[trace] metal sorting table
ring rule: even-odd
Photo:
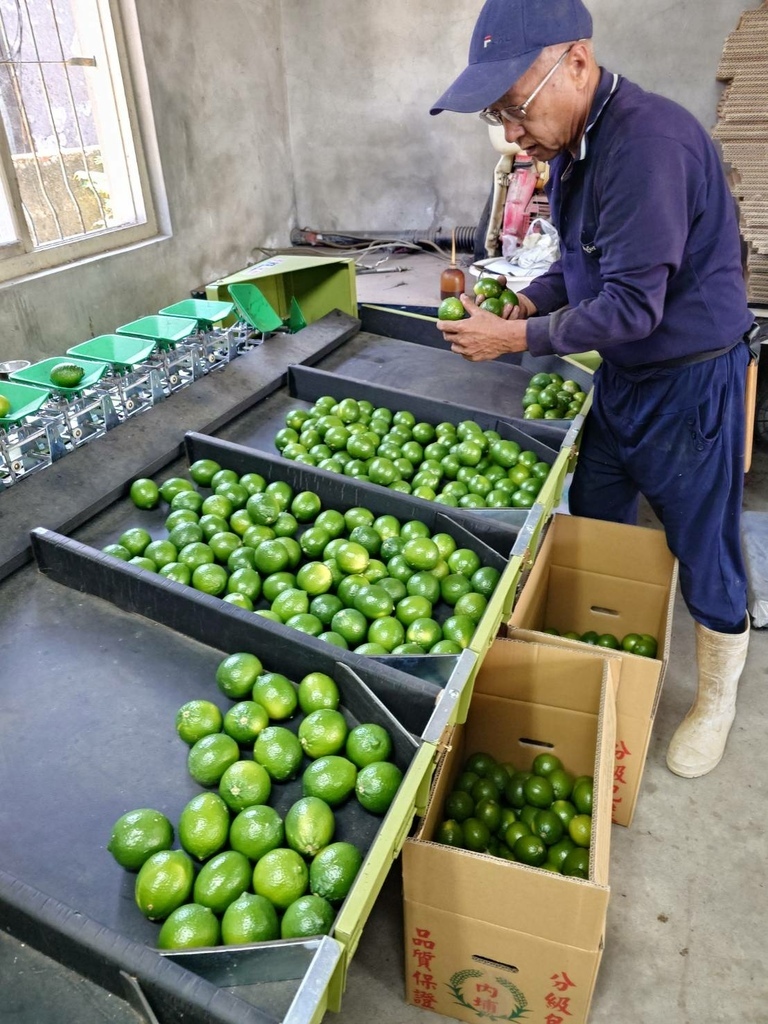
[[[0,783],[0,923],[14,942],[14,957],[23,962],[22,942],[54,960],[53,970],[74,970],[116,996],[114,1019],[170,1022],[313,1023],[341,999],[345,975],[368,911],[426,793],[441,731],[479,660],[467,650],[458,658],[364,659],[264,621],[255,631],[246,612],[128,566],[115,566],[96,549],[126,519],[130,481],[138,476],[182,474],[188,462],[179,455],[211,441],[185,438],[190,429],[214,436],[234,451],[257,446],[279,462],[272,446],[276,424],[297,401],[285,384],[289,364],[318,364],[325,371],[400,390],[403,409],[416,386],[424,395],[511,420],[533,366],[467,364],[433,345],[434,327],[422,326],[426,344],[360,330],[356,319],[337,312],[287,338],[280,335],[59,462],[0,495],[0,626],[5,714],[0,728],[7,769]],[[184,701],[201,695],[216,700],[215,668],[224,653],[250,649],[291,678],[311,669],[327,670],[338,679],[348,716],[395,716],[396,758],[407,778],[384,822],[340,814],[338,838],[358,837],[369,853],[360,876],[337,918],[332,938],[160,956],[151,946],[158,932],[133,905],[133,876],[120,870],[104,849],[112,821],[131,806],[159,806],[173,819],[198,788],[185,773],[185,748],[172,729],[175,712]],[[477,522],[477,535],[489,534],[509,558],[522,528],[519,520]],[[536,440],[559,452],[575,441],[580,424],[537,425]],[[31,530],[39,567],[28,566]],[[387,496],[386,490],[362,484],[364,494]],[[287,472],[311,469],[284,462]],[[468,530],[473,519],[455,516]]]

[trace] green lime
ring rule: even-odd
[[[267,898],[279,910],[285,910],[297,899],[306,893],[309,876],[307,865],[296,851],[289,849],[274,849],[260,857],[253,871],[253,886],[254,892]]]
[[[219,783],[218,792],[231,811],[237,813],[254,804],[262,804],[268,801],[271,790],[271,778],[263,766],[251,760],[238,760],[224,771]]]
[[[223,730],[240,744],[244,745],[252,744],[263,729],[269,725],[269,717],[265,708],[260,704],[252,700],[244,700],[234,705],[225,713],[223,721]]]
[[[178,562],[173,562],[162,566],[159,570],[159,574],[174,581],[185,585],[189,585],[191,581],[191,569],[182,563]]]
[[[286,572],[272,573],[264,579],[262,588],[263,596],[268,602],[273,602],[279,594],[288,589],[296,589],[296,578],[292,573]]]
[[[227,767],[239,759],[239,749],[235,740],[224,733],[217,733],[202,737],[190,748],[187,759],[187,765],[189,773],[195,781],[205,786],[217,785]]]
[[[324,898],[332,903],[340,903],[345,899],[362,864],[363,857],[359,849],[349,842],[334,842],[319,851],[312,861],[309,870],[309,886],[312,893]]]
[[[368,621],[363,613],[351,608],[344,608],[333,616],[331,623],[332,630],[340,635],[350,645],[358,644],[367,636],[368,628]]]
[[[178,907],[168,915],[159,932],[157,943],[158,949],[184,949],[209,947],[218,945],[221,937],[218,919],[210,908],[196,902]]]
[[[347,799],[355,788],[357,770],[354,764],[346,758],[336,755],[329,755],[316,759],[307,767],[302,778],[302,787],[304,795],[317,797],[334,807],[339,805]]]
[[[331,930],[335,916],[335,911],[329,902],[320,896],[313,894],[308,894],[300,897],[288,906],[281,920],[280,933],[282,939],[297,939],[329,934]]]
[[[522,863],[531,866],[543,866],[547,859],[547,848],[542,839],[535,835],[523,835],[516,840],[512,848],[515,858]]]
[[[309,597],[306,591],[295,588],[282,590],[272,602],[271,609],[279,617],[281,621],[286,622],[295,615],[307,614],[309,606]]]
[[[290,718],[295,713],[298,703],[297,689],[287,677],[279,673],[263,672],[257,677],[252,689],[252,699],[263,706],[272,721],[279,721]]]
[[[168,540],[161,540],[150,542],[144,552],[144,557],[151,559],[159,569],[169,564],[177,562],[177,550],[173,543]]]
[[[221,470],[221,466],[216,461],[209,459],[199,459],[192,463],[189,468],[189,474],[193,481],[200,486],[209,487],[215,474]]]
[[[536,811],[532,823],[532,832],[540,838],[546,846],[550,846],[560,841],[564,834],[564,825],[558,814],[550,809],[541,809]]]
[[[221,712],[215,704],[206,700],[196,699],[187,702],[177,711],[175,722],[176,730],[181,739],[190,746],[206,735],[220,732],[223,724],[223,717]]]
[[[330,676],[321,672],[312,672],[301,679],[298,689],[298,700],[301,710],[307,715],[314,711],[325,708],[335,710],[337,709],[340,701],[338,686]]]
[[[129,556],[141,556],[146,548],[151,542],[152,539],[150,535],[145,529],[138,527],[134,527],[125,531],[118,540],[118,544],[129,552]]]
[[[453,641],[463,648],[467,648],[473,637],[475,630],[475,623],[468,615],[457,615],[449,616],[442,624],[442,634],[443,638]]]
[[[311,796],[304,796],[293,804],[286,814],[284,824],[286,841],[288,846],[305,857],[313,857],[331,842],[335,831],[335,818],[330,806],[322,799]]]
[[[298,588],[305,591],[312,596],[316,596],[327,593],[331,588],[333,581],[333,575],[329,567],[322,562],[315,561],[306,563],[298,570],[296,581]]]
[[[135,901],[141,912],[151,920],[162,920],[188,900],[193,888],[194,872],[193,864],[189,856],[182,850],[165,850],[152,854],[142,865],[137,876],[135,886]]]
[[[239,594],[248,598],[252,601],[256,601],[260,596],[262,588],[262,582],[261,577],[255,569],[247,567],[234,569],[228,579],[227,590],[229,594]]]
[[[476,852],[486,852],[491,838],[491,834],[487,825],[475,817],[470,817],[463,822],[462,828],[465,847],[469,850]]]
[[[474,815],[475,806],[475,802],[470,794],[460,789],[454,789],[446,799],[444,808],[446,817],[455,821],[461,823]]]
[[[388,732],[383,726],[373,723],[362,723],[351,730],[346,740],[346,756],[359,770],[372,762],[385,761],[390,757],[392,750],[392,740]]]
[[[243,854],[234,850],[228,850],[218,854],[204,864],[200,870],[194,883],[193,896],[196,903],[208,908],[217,914],[223,914],[229,905],[241,896],[250,886],[252,875],[252,869],[249,859]]]
[[[343,715],[339,711],[328,708],[321,708],[308,714],[299,725],[298,736],[303,749],[307,756],[313,759],[337,753],[343,749],[348,736],[348,727]]]
[[[384,814],[389,808],[402,781],[403,774],[399,767],[388,761],[379,761],[368,764],[357,773],[357,777],[354,787],[357,800],[365,810],[375,814]]]
[[[276,910],[269,900],[262,896],[245,892],[227,907],[221,920],[221,939],[225,945],[249,944],[274,940],[280,938],[280,929]]]
[[[430,619],[432,612],[432,605],[430,601],[423,596],[415,595],[409,595],[398,602],[395,610],[395,614],[397,618],[404,626],[408,627],[416,621],[424,619]]]
[[[203,792],[191,799],[182,810],[179,820],[178,832],[180,844],[187,853],[199,860],[204,861],[223,848],[226,843],[229,829],[229,812],[226,804],[219,795],[211,792]]]
[[[475,295],[481,298],[486,298],[490,297],[499,298],[505,287],[494,277],[480,277],[474,285],[473,289]]]
[[[284,781],[294,778],[298,773],[302,761],[303,753],[300,741],[294,733],[281,726],[269,726],[260,733],[255,742],[253,752],[254,760],[265,767],[272,779],[276,781]]]
[[[204,565],[209,565],[215,562],[215,556],[208,544],[199,541],[195,541],[186,544],[180,548],[178,556],[178,561],[188,566],[193,572],[197,568]],[[172,535],[176,533],[175,529]]]
[[[226,570],[222,565],[204,564],[196,567],[192,572],[191,583],[194,588],[204,593],[215,596],[225,593],[229,577]]]
[[[405,629],[399,620],[391,616],[375,619],[368,628],[367,641],[380,646],[389,652],[402,645],[405,639]]]
[[[229,843],[232,848],[242,853],[252,861],[257,861],[268,852],[282,846],[284,841],[284,827],[283,820],[275,809],[267,804],[250,806],[237,814],[229,829]]]
[[[574,782],[572,792],[570,798],[576,809],[579,814],[589,815],[592,813],[593,801],[593,779],[589,776],[580,776]]]
[[[292,513],[299,522],[309,522],[315,519],[320,513],[322,509],[322,505],[321,500],[317,494],[311,491],[304,491],[298,493],[293,499],[290,507]]]
[[[130,487],[130,497],[136,507],[142,509],[150,509],[154,508],[159,504],[160,498],[160,491],[155,483],[151,479],[145,478],[140,478],[133,481]]]
[[[263,666],[259,658],[252,654],[244,652],[238,652],[227,656],[218,666],[216,672],[216,681],[219,688],[226,696],[235,699],[250,696],[254,684],[257,678],[263,671]]]
[[[113,825],[107,849],[121,866],[132,871],[138,870],[150,856],[160,851],[170,849],[174,838],[173,827],[167,817],[160,812],[150,808],[141,808],[124,813]]]
[[[563,875],[585,879],[589,878],[589,853],[587,849],[579,847],[575,847],[566,854],[561,863],[560,869]]]

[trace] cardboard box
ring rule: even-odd
[[[426,814],[414,838],[404,842],[403,855],[406,999],[411,1003],[463,1021],[524,1019],[529,1024],[550,1024],[555,1020],[584,1024],[601,959],[609,894],[608,877],[613,756],[615,737],[615,684],[611,663],[594,652],[500,639],[490,648],[478,675],[467,722],[455,727],[436,775]],[[444,802],[467,756],[481,749],[525,769],[541,750],[553,751],[576,774],[592,774],[595,781],[589,879],[582,880],[430,841],[442,819]]]
[[[207,285],[206,298],[213,301],[230,301],[229,284],[245,282],[256,285],[278,315],[284,319],[290,315],[291,299],[295,298],[307,323],[311,324],[336,308],[357,317],[357,304],[354,260],[336,257],[277,255]]]
[[[613,820],[620,825],[630,826],[636,805],[657,704],[668,658],[677,574],[677,562],[667,547],[664,532],[657,530],[558,514],[552,520],[513,610],[506,633],[510,637],[556,644],[573,649],[583,649],[584,643],[551,636],[541,631],[549,628],[582,633],[590,630],[622,637],[631,632],[650,633],[658,639],[658,658],[652,659],[623,652],[603,652],[618,663],[617,728],[613,793]]]

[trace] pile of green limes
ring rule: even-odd
[[[646,633],[628,633],[621,640],[613,634],[609,633],[598,634],[594,629],[581,633],[574,631],[568,631],[560,633],[557,629],[550,627],[544,632],[608,649],[619,650],[651,658],[656,658],[658,650],[658,641],[653,635]]]
[[[138,508],[151,508],[166,500],[171,505],[161,537],[154,539],[146,527],[130,527],[102,551],[345,649],[366,655],[459,654],[469,644],[499,580],[499,570],[483,564],[475,550],[459,546],[449,533],[434,533],[420,520],[401,521],[393,515],[377,516],[367,508],[323,509],[320,497],[312,491],[295,492],[286,481],[268,481],[256,472],[239,475],[209,459],[200,459],[189,468],[192,481],[174,476],[158,486],[150,479],[139,479],[131,485],[131,497]]]
[[[435,831],[434,842],[487,854],[566,875],[587,878],[589,874],[589,849],[591,841],[593,780],[591,776],[576,776],[564,768],[559,758],[546,752],[535,757],[529,770],[518,770],[513,764],[501,764],[488,752],[476,752],[466,759],[445,802],[443,819]]]
[[[126,812],[115,822],[107,848],[121,866],[136,873],[135,902],[147,919],[163,922],[157,941],[159,948],[184,948],[247,943],[329,934],[339,906],[348,894],[363,862],[363,852],[352,843],[336,839],[336,811],[352,796],[366,812],[379,816],[389,809],[404,775],[392,760],[393,744],[389,732],[377,723],[348,724],[335,680],[321,672],[309,672],[298,685],[280,673],[266,671],[258,657],[245,651],[228,655],[216,668],[217,687],[232,703],[224,712],[209,698],[189,700],[176,712],[175,731],[188,746],[187,771],[204,789],[185,804],[175,829],[166,814],[149,807]],[[282,817],[272,804],[280,787],[287,787],[292,803]]]
[[[523,417],[527,419],[560,419],[573,420],[580,412],[587,396],[579,383],[571,379],[565,379],[558,373],[539,372],[531,377],[522,398]]]
[[[495,429],[483,430],[475,420],[434,424],[417,420],[411,411],[375,407],[365,399],[320,397],[310,409],[295,408],[286,413],[285,426],[275,436],[275,446],[284,458],[450,506],[469,509],[514,507],[531,508],[551,468],[551,463],[513,440],[503,439]]]

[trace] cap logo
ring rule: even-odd
[[[492,36],[487,34],[484,38],[483,43],[483,47],[484,49],[488,47],[491,43],[492,41]]]

